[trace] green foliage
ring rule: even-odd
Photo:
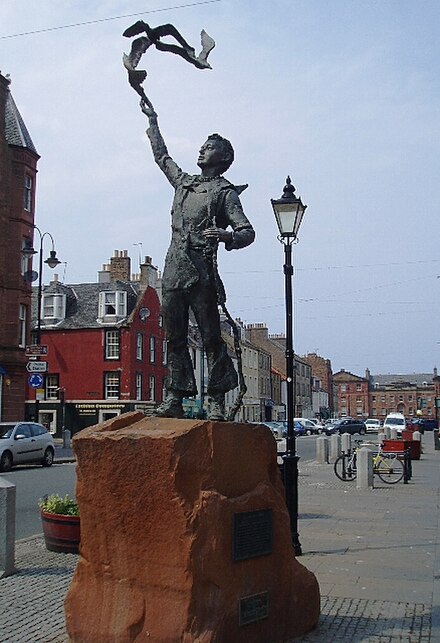
[[[52,495],[47,495],[43,498],[39,500],[38,504],[41,510],[48,513],[72,516],[79,516],[79,508],[75,500],[71,498],[66,494],[63,499],[59,494],[50,494]]]

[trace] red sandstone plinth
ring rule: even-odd
[[[312,629],[319,618],[319,589],[315,576],[295,559],[291,543],[289,520],[276,459],[276,444],[269,429],[261,425],[147,418],[140,413],[129,413],[82,431],[72,441],[77,460],[77,495],[81,516],[80,559],[65,601],[67,631],[73,643],[124,643],[133,642],[170,643],[271,643],[287,641]],[[233,560],[233,514],[272,509],[272,553],[238,561]],[[239,626],[240,600],[251,595],[266,595],[268,616],[252,623]]]

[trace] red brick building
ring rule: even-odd
[[[333,374],[330,360],[322,357],[314,353],[309,353],[302,357],[311,367],[313,377],[318,379],[321,383],[322,388],[328,395],[328,410],[330,414],[333,414],[334,410]]]
[[[166,344],[160,313],[160,304],[157,288],[157,272],[148,256],[141,268],[141,274],[134,280],[130,274],[130,259],[125,251],[116,251],[110,263],[99,274],[98,283],[66,285],[55,280],[43,290],[41,325],[41,345],[49,347],[47,357],[41,358],[49,363],[43,384],[43,395],[38,404],[38,419],[49,427],[52,432],[61,434],[63,428],[74,432],[124,412],[136,409],[147,411],[162,401],[166,372]],[[35,390],[28,389],[27,417],[35,417]],[[34,329],[36,325],[37,301],[33,307]]]
[[[369,382],[368,378],[363,378],[342,369],[338,372],[333,374],[333,381],[337,402],[337,407],[336,411],[340,417],[366,418],[370,416],[369,395]]]
[[[27,376],[25,350],[25,346],[29,341],[31,298],[31,280],[28,272],[31,268],[31,262],[22,256],[23,247],[32,245],[34,221],[35,189],[38,155],[9,90],[10,81],[0,74],[0,322],[0,421],[24,419],[25,410],[25,396]]]

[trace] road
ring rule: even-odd
[[[59,493],[62,497],[67,493],[72,496],[74,495],[75,481],[75,464],[55,464],[51,467],[45,468],[38,466],[15,467],[10,472],[2,474],[3,478],[16,485],[16,540],[28,537],[42,532],[41,522],[38,505],[38,500],[44,496],[53,493]]]
[[[45,468],[38,466],[22,466],[1,475],[7,480],[16,485],[16,540],[22,539],[42,532],[41,521],[38,506],[38,500],[44,496],[53,493],[59,493],[62,497],[67,493],[74,497],[75,489],[75,464],[55,464],[51,467]],[[316,436],[304,436],[296,439],[297,451],[302,461],[314,459],[316,451]],[[278,442],[278,450],[284,450],[285,441]]]

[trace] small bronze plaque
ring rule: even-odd
[[[239,561],[272,553],[272,542],[273,538],[272,519],[272,509],[265,509],[249,512],[235,513],[233,517],[233,561]]]
[[[239,626],[243,626],[267,618],[269,613],[269,596],[267,591],[265,592],[245,597],[239,600]]]

